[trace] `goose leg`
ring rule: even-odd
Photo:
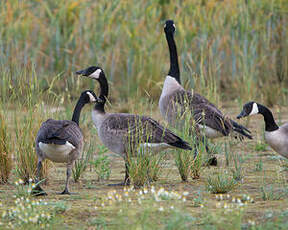
[[[125,165],[125,177],[123,182],[114,184],[110,184],[107,186],[128,186],[130,185],[129,170],[129,164],[126,160]]]
[[[38,196],[47,195],[47,193],[40,187],[39,183],[41,176],[42,163],[42,159],[38,158],[37,168],[36,173],[36,177],[35,181],[36,187],[34,188],[33,189],[31,193],[33,194],[31,195]]]
[[[67,165],[66,178],[66,182],[64,191],[61,193],[60,193],[61,195],[68,194],[66,195],[71,195],[71,193],[70,193],[68,188],[69,186],[69,181],[72,171],[72,169],[73,163],[68,163]]]

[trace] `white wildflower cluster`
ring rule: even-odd
[[[44,208],[49,204],[47,202],[40,199],[41,200],[30,200],[29,198],[21,197],[22,198],[17,198],[15,201],[15,206],[6,211],[3,211],[2,216],[3,221],[7,222],[7,225],[12,228],[14,228],[25,225],[29,224],[33,224],[33,225],[37,224],[40,228],[44,228],[49,227],[49,224],[52,218],[53,217],[48,208]]]
[[[177,192],[171,191],[170,192],[166,190],[163,188],[161,188],[157,191],[156,192],[153,186],[151,189],[151,193],[156,201],[171,200],[183,200],[181,201],[186,202],[186,197],[189,193],[187,192],[183,192],[185,193],[181,195]]]
[[[219,208],[230,209],[242,207],[248,204],[249,203],[254,203],[254,200],[250,196],[245,194],[240,197],[231,197],[228,193],[226,196],[221,194],[217,195],[216,194],[216,199],[218,202],[216,203],[216,207]],[[222,201],[224,202],[221,202]]]
[[[19,179],[19,180],[15,182],[16,188],[16,192],[15,197],[29,197],[31,195],[32,189],[36,186],[34,182],[33,184],[33,180],[31,177],[25,185],[25,182],[21,179]]]
[[[109,191],[107,194],[100,202],[100,203],[95,206],[95,210],[99,208],[99,206],[103,208],[103,207],[108,206],[122,202],[124,202],[128,204],[130,203],[137,204],[141,205],[142,204],[144,200],[152,199],[156,201],[156,202],[172,200],[177,200],[182,202],[186,202],[186,198],[189,194],[190,193],[185,191],[181,194],[177,192],[173,191],[168,191],[163,188],[156,190],[154,186],[150,188],[144,187],[143,189],[139,190],[135,190],[133,186],[131,187],[124,187],[123,191],[119,192],[115,191],[117,190]],[[160,206],[158,211],[162,211],[164,210],[162,206]],[[174,206],[171,206],[171,209],[174,209]]]

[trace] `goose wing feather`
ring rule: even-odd
[[[181,105],[180,106],[181,114],[183,114],[188,107],[193,114],[194,119],[196,123],[208,126],[220,132],[224,135],[227,136],[232,128],[229,118],[228,120],[217,107],[211,103],[204,97],[199,94],[188,91],[182,90],[178,90],[180,91],[175,92],[174,96],[173,101]]]
[[[168,129],[167,129],[151,118],[146,116],[141,116],[129,114],[111,114],[107,119],[105,123],[107,124],[107,130],[105,130],[111,134],[121,136],[126,139],[126,141],[138,142],[159,143],[163,143],[171,144],[180,140],[182,140],[174,134]]]
[[[58,144],[65,144],[67,140],[69,142],[77,148],[79,144],[83,139],[83,135],[80,128],[79,127],[75,122],[67,120],[60,120],[48,119],[47,121],[43,122],[38,132],[36,139],[36,143],[42,142],[47,144],[51,143]]]

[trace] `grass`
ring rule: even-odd
[[[174,19],[176,24],[176,38],[183,85],[186,89],[197,91],[222,108],[223,113],[235,118],[244,102],[255,99],[268,106],[276,105],[276,117],[282,123],[288,120],[287,100],[288,96],[287,63],[288,44],[287,35],[287,20],[288,2],[283,0],[227,1],[210,0],[206,1],[189,0],[177,1],[96,1],[69,0],[65,1],[17,1],[0,1],[0,109],[5,118],[1,120],[0,132],[1,140],[5,139],[13,163],[11,172],[6,160],[5,176],[10,172],[7,183],[0,185],[0,228],[41,229],[41,222],[31,224],[42,211],[46,213],[43,218],[38,216],[37,221],[42,220],[52,229],[95,229],[228,229],[287,229],[287,197],[280,177],[287,178],[287,164],[282,162],[283,170],[278,170],[279,159],[266,157],[274,152],[262,140],[263,118],[251,117],[246,124],[255,139],[232,143],[223,141],[226,146],[219,148],[217,158],[219,165],[217,169],[201,166],[199,179],[182,183],[173,156],[168,152],[161,161],[161,174],[156,170],[148,178],[154,178],[153,187],[145,187],[139,190],[107,186],[108,181],[99,180],[92,164],[78,183],[71,183],[71,189],[78,194],[69,197],[56,195],[53,191],[58,191],[65,179],[66,164],[57,164],[57,170],[49,165],[49,183],[42,185],[49,195],[43,200],[29,196],[29,179],[35,174],[36,158],[34,147],[35,136],[42,122],[49,118],[60,119],[70,119],[74,105],[81,91],[90,88],[98,92],[97,83],[76,77],[72,72],[89,65],[99,65],[104,68],[111,86],[110,106],[116,112],[131,112],[148,115],[162,122],[157,105],[163,82],[169,68],[168,50],[163,30],[164,21],[168,18]],[[123,180],[123,159],[114,157],[109,151],[104,154],[108,163],[104,168],[109,171],[109,180],[119,182]],[[83,108],[80,124],[87,142],[101,145],[91,121],[89,108]],[[231,175],[217,177],[217,170],[231,172],[231,168],[245,170],[243,181],[235,186]],[[212,180],[212,188],[221,182],[218,191],[224,191],[225,185],[230,184],[225,190],[230,192],[223,199],[206,190],[207,179]],[[250,158],[236,166],[231,153]],[[29,197],[29,201],[18,202],[14,196]],[[18,186],[13,183],[20,178],[28,184]],[[32,220],[25,224],[25,212],[29,213]],[[31,202],[42,204],[28,211]],[[188,137],[180,131],[179,135],[189,142]],[[222,140],[216,140],[216,146],[222,146]],[[8,212],[17,208],[17,216]],[[261,182],[265,171],[265,183]],[[102,151],[97,148],[95,155]],[[47,212],[52,218],[47,220]],[[247,203],[248,197],[254,200]],[[147,174],[147,163],[144,168]]]
[[[95,151],[95,149],[94,145],[90,142],[88,146],[87,144],[84,148],[84,152],[83,150],[82,155],[78,160],[77,159],[74,166],[72,170],[72,174],[74,181],[74,182],[78,182],[80,178],[83,174],[87,168],[92,157]]]
[[[108,156],[104,155],[108,150],[104,145],[100,145],[99,147],[98,145],[98,150],[97,154],[96,159],[90,161],[90,165],[93,166],[94,170],[98,177],[98,181],[105,180],[105,179],[108,180],[110,176],[111,172],[110,160],[109,160]]]
[[[226,172],[220,172],[220,171],[212,174],[207,177],[207,182],[206,187],[208,191],[214,194],[219,193],[225,193],[229,192],[236,187],[238,183],[234,178],[235,177],[231,176]]]
[[[9,138],[8,128],[5,121],[4,116],[5,115],[0,112],[0,184],[7,183],[12,167],[12,159],[11,155],[12,155],[10,147]]]
[[[15,135],[16,145],[15,149],[16,167],[16,173],[17,177],[21,178],[27,184],[30,178],[35,178],[36,176],[37,156],[35,150],[35,138],[39,128],[40,128],[40,119],[39,114],[35,113],[35,111],[31,108],[22,118],[15,115]],[[42,165],[41,176],[47,180],[48,174],[48,170],[51,165],[46,159]]]
[[[169,17],[175,20],[177,29],[176,36],[184,85],[206,95],[213,102],[218,102],[222,98],[236,99],[244,102],[256,97],[269,106],[276,103],[287,103],[287,52],[288,48],[286,23],[288,6],[287,2],[282,0],[230,1],[181,1],[169,2],[152,0],[135,2],[131,0],[124,2],[120,1],[107,3],[103,0],[96,2],[71,0],[65,1],[34,1],[16,2],[9,0],[0,4],[1,41],[0,45],[2,52],[0,60],[1,72],[0,99],[7,101],[13,88],[20,88],[29,92],[29,87],[21,87],[21,81],[14,80],[34,70],[39,77],[34,79],[42,87],[31,89],[42,91],[50,87],[53,81],[52,91],[58,95],[65,90],[65,96],[78,96],[80,89],[91,87],[90,81],[81,81],[70,76],[78,68],[93,64],[101,65],[114,85],[113,97],[120,95],[125,100],[132,96],[147,96],[147,91],[153,99],[158,99],[160,86],[168,70],[168,50],[163,31],[163,21]],[[57,81],[52,80],[61,72]],[[163,64],[154,66],[155,61]],[[95,20],[95,15],[102,15]],[[248,87],[237,87],[244,84]],[[132,7],[133,11],[126,11]]]

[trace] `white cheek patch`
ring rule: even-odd
[[[256,103],[253,103],[253,106],[251,111],[249,115],[253,115],[258,113],[259,111],[258,107]]]
[[[174,25],[173,23],[173,27],[176,29],[175,23]]]
[[[95,102],[96,100],[96,98],[89,92],[87,92],[88,97],[89,95],[90,101],[91,102]]]
[[[101,69],[98,69],[92,73],[89,77],[97,79],[99,79],[100,73],[101,73]]]

